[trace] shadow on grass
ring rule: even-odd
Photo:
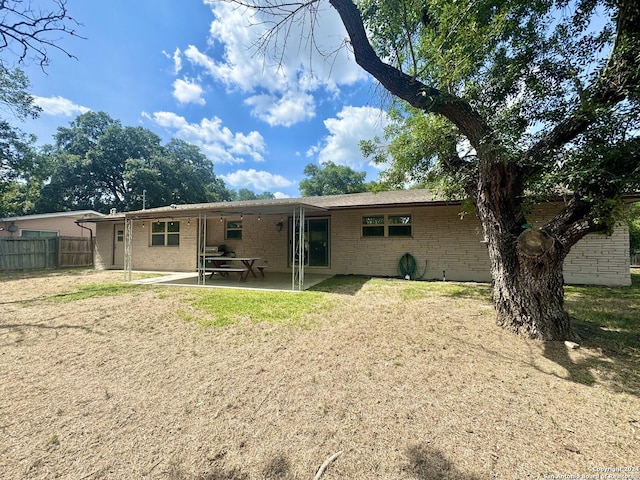
[[[333,293],[345,295],[356,295],[371,278],[370,276],[350,275],[336,275],[308,289],[308,291],[315,291],[329,293]]]
[[[572,360],[569,354],[569,347],[562,342],[547,342],[544,346],[544,356],[550,360],[565,368],[568,373],[568,380],[588,386],[594,385],[599,380],[594,373],[604,380],[605,384],[615,391],[627,393],[636,396],[640,396],[640,371],[637,367],[640,363],[640,337],[637,332],[609,330],[605,327],[591,324],[578,320],[574,320],[574,329],[581,338],[581,348],[588,348],[597,354],[576,362]]]
[[[440,295],[446,297],[457,299],[473,299],[491,302],[491,285],[487,283],[469,282],[453,282],[431,281],[417,281],[413,282],[405,282],[402,294],[404,299],[408,300],[421,298],[427,295]]]
[[[461,472],[439,451],[429,446],[422,444],[416,444],[408,447],[405,453],[408,462],[407,471],[416,478],[420,480],[479,480],[479,477]]]
[[[640,396],[640,371],[637,367],[640,363],[640,273],[632,273],[632,285],[628,287],[610,288],[611,287],[565,286],[566,308],[571,313],[574,332],[579,336],[581,347],[591,350],[597,354],[576,363],[571,359],[566,345],[562,342],[550,342],[545,345],[544,356],[568,370],[569,380],[586,385],[592,385],[598,381],[596,374],[601,377],[616,391]]]
[[[225,467],[223,458],[227,453],[223,451],[217,455],[212,461],[211,467],[204,473],[194,476],[186,473],[176,461],[171,462],[165,476],[168,480],[247,480],[252,477],[241,469],[236,467]],[[282,454],[278,454],[263,467],[260,478],[266,480],[291,480],[294,478],[291,472],[291,468],[289,460]]]
[[[289,460],[282,454],[278,454],[266,464],[262,471],[263,478],[266,480],[288,480],[293,478],[290,472],[291,468]]]

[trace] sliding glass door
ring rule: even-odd
[[[304,220],[304,245],[305,265],[311,267],[330,267],[330,245],[329,218],[309,218]],[[289,254],[287,258],[292,259],[292,239],[294,232],[299,232],[297,224],[295,231],[292,227],[292,219],[289,219]]]

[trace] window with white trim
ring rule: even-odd
[[[377,214],[375,215],[366,215],[362,217],[362,237],[412,237],[412,216],[409,214]]]
[[[180,221],[155,221],[152,222],[151,235],[151,246],[179,246],[180,240]]]
[[[225,239],[242,239],[242,220],[227,220],[225,227]]]

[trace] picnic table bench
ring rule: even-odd
[[[237,268],[229,266],[222,265],[215,267],[207,267],[203,269],[203,273],[210,273],[209,278],[212,278],[214,274],[219,273],[223,275],[227,275],[230,273],[238,273],[239,277],[239,281],[243,281],[246,279],[246,275],[249,270],[248,268]]]

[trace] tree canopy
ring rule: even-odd
[[[640,201],[630,206],[628,225],[630,234],[630,251],[631,255],[640,255]]]
[[[104,213],[114,207],[119,211],[141,209],[145,198],[145,207],[229,200],[230,196],[222,181],[214,175],[212,162],[203,155],[197,147],[180,140],[173,139],[163,146],[159,137],[146,128],[123,126],[104,112],[88,112],[79,116],[67,127],[60,127],[55,137],[55,144],[47,148],[47,155],[51,160],[50,180],[43,186],[41,197],[35,209],[39,212],[48,212],[75,209],[93,209]]]
[[[68,15],[66,0],[50,0],[48,9],[44,3],[36,4],[19,0],[3,0],[0,4],[0,215],[25,214],[32,208],[39,194],[38,184],[48,175],[46,158],[38,154],[33,147],[35,137],[22,132],[15,124],[29,118],[36,118],[42,110],[34,103],[34,99],[29,93],[29,80],[21,69],[13,68],[11,58],[21,64],[31,59],[37,61],[43,69],[49,62],[49,49],[57,50],[71,56],[58,42],[65,36],[78,36],[74,27],[80,25]]]
[[[398,181],[426,175],[436,167],[474,203],[491,264],[498,324],[514,332],[538,339],[564,339],[573,337],[569,317],[563,307],[562,263],[573,245],[589,233],[611,231],[620,210],[622,194],[640,187],[639,130],[640,56],[640,4],[635,0],[538,0],[534,1],[480,0],[432,0],[428,2],[408,0],[328,0],[344,24],[356,62],[398,100],[400,116],[388,150],[396,163],[392,179]],[[322,1],[292,2],[259,0],[240,3],[264,17],[271,16],[273,27],[263,44],[277,51],[288,31],[285,25],[307,14],[314,26]],[[566,199],[557,213],[534,232],[528,219],[532,193]],[[518,238],[541,238],[541,252],[533,256],[519,248]]]
[[[22,121],[28,118],[36,118],[41,110],[34,103],[33,97],[28,93],[29,83],[28,79],[21,69],[7,69],[0,61],[0,215],[15,213],[22,213],[23,205],[30,204],[32,193],[27,184],[34,177],[41,177],[47,173],[43,169],[43,159],[30,147],[36,139],[31,135],[24,134],[19,128],[14,126],[12,120]]]
[[[301,181],[299,186],[302,196],[320,196],[364,192],[369,190],[370,186],[365,182],[366,172],[357,172],[349,167],[335,164],[333,161],[327,161],[320,166],[313,164],[309,164],[304,168],[304,173],[308,178]]]
[[[257,194],[253,191],[246,188],[242,188],[237,191],[230,191],[231,196],[230,200],[237,201],[249,200],[266,199],[270,199],[275,198],[274,194],[270,192],[264,192]]]

